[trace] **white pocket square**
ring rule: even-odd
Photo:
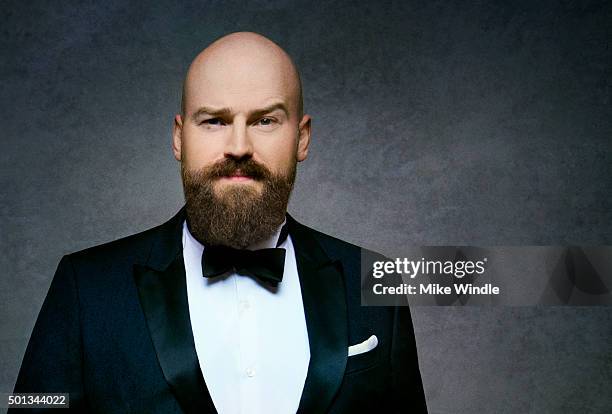
[[[348,347],[348,355],[349,357],[367,352],[375,348],[378,344],[378,340],[376,336],[372,335],[366,340],[361,343],[353,345]]]

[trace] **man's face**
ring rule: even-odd
[[[310,117],[299,114],[298,90],[286,70],[277,64],[267,62],[256,56],[242,60],[213,56],[199,64],[197,60],[191,68],[186,82],[183,115],[176,115],[173,144],[174,154],[181,163],[188,212],[191,216],[207,214],[207,219],[220,220],[229,215],[235,218],[230,221],[231,231],[212,228],[218,224],[206,222],[199,238],[214,244],[245,245],[263,237],[282,222],[295,174],[296,162],[306,159],[310,133]],[[253,221],[267,223],[258,232]],[[196,217],[190,217],[190,225],[196,221]],[[210,239],[215,230],[219,234]],[[216,209],[218,214],[209,214]],[[197,198],[198,208],[194,206]]]
[[[221,74],[202,76],[201,82],[191,89],[186,100],[185,113],[182,118],[181,145],[180,159],[184,167],[190,170],[199,170],[224,161],[225,159],[250,160],[268,169],[273,175],[285,174],[294,167],[296,162],[305,158],[305,153],[298,153],[299,122],[296,105],[293,101],[289,90],[278,80],[272,79],[238,78]],[[215,182],[215,190],[217,194],[236,186],[246,186],[262,192],[262,183],[236,171],[232,176],[221,178]]]

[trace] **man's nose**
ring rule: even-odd
[[[231,128],[231,132],[225,150],[225,157],[239,159],[253,156],[253,148],[251,140],[248,133],[248,126],[244,123],[238,122],[234,122]]]

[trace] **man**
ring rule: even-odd
[[[289,56],[272,41],[254,33],[233,33],[216,41],[195,58],[185,79],[181,114],[175,116],[172,149],[180,164],[186,202],[185,208],[165,224],[120,240],[65,256],[59,265],[29,343],[16,386],[15,392],[69,392],[71,408],[88,412],[187,413],[220,412],[224,413],[355,412],[426,412],[409,307],[360,307],[360,248],[298,224],[286,211],[298,163],[307,157],[311,134],[311,118],[303,113],[299,74]]]

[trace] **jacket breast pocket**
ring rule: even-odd
[[[380,357],[379,346],[369,351],[348,357],[345,372],[346,375],[366,370],[374,367],[378,365]]]

